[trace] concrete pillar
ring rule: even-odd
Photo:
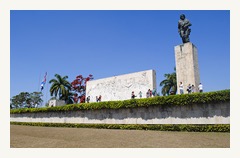
[[[198,63],[198,54],[196,46],[195,46],[190,42],[187,43],[175,46],[175,54],[176,70],[177,84],[178,90],[178,94],[180,94],[179,87],[180,82],[182,82],[184,87],[184,94],[187,93],[187,86],[190,84],[195,86],[195,92],[198,92],[198,86],[200,82],[199,68]]]

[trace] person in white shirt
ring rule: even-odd
[[[198,87],[199,91],[199,92],[203,92],[203,85],[200,83]]]
[[[192,93],[194,93],[195,92],[195,88],[193,84],[191,88]]]
[[[180,94],[183,94],[184,93],[183,84],[181,81],[179,86]]]

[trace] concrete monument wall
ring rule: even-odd
[[[17,122],[37,122],[60,123],[85,123],[92,124],[90,123],[107,124],[230,124],[230,102],[223,103],[216,103],[195,105],[179,106],[174,105],[170,106],[156,106],[130,108],[112,109],[84,110],[74,111],[52,112],[26,113],[14,114],[10,114],[10,121]]]
[[[187,92],[186,90],[188,85],[190,84],[195,86],[195,90],[197,93],[198,89],[198,86],[200,82],[199,68],[198,63],[198,55],[197,48],[190,42],[176,46],[175,47],[175,53],[176,71],[177,81],[178,93],[180,94],[179,88],[180,82],[182,82],[184,87],[184,93],[188,93]]]
[[[131,99],[131,95],[133,90],[138,99],[140,90],[142,93],[142,98],[146,98],[146,93],[148,89],[152,90],[155,88],[156,90],[156,72],[153,70],[146,70],[148,71],[143,71],[139,72],[116,76],[112,77],[89,81],[87,82],[86,89],[86,97],[90,95],[90,102],[96,102],[96,96],[102,95],[101,101],[111,101],[124,100]]]

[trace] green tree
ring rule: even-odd
[[[10,108],[22,108],[26,107],[31,108],[41,104],[43,100],[41,99],[42,95],[42,93],[40,92],[35,92],[31,93],[27,92],[22,92],[18,94],[19,95],[13,96],[10,100]]]
[[[51,84],[52,84],[50,88],[50,95],[53,96],[54,96],[60,100],[65,100],[66,102],[69,98],[71,88],[71,84],[67,81],[68,76],[61,77],[59,74],[55,74],[56,79],[52,79],[48,82]]]
[[[31,106],[32,107],[38,107],[38,105],[39,105],[44,101],[41,99],[43,95],[42,92],[34,92],[30,94]]]
[[[162,88],[161,92],[163,95],[164,96],[171,94],[176,94],[177,90],[177,86],[176,73],[176,68],[174,68],[174,72],[170,74],[164,74],[164,76],[166,79],[160,82],[160,85]]]

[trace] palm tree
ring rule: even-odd
[[[174,72],[170,74],[164,74],[164,76],[166,79],[161,82],[160,85],[160,86],[164,86],[162,88],[161,94],[162,92],[163,96],[171,94],[176,94],[177,90],[177,86],[176,75],[176,68],[174,68]]]
[[[68,77],[68,76],[61,77],[59,74],[55,74],[56,79],[52,79],[48,82],[52,84],[50,89],[50,93],[52,97],[54,95],[56,98],[58,95],[58,99],[67,101],[70,93],[71,88],[71,84],[66,80]]]

